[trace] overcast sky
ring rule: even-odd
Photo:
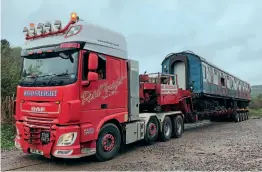
[[[24,36],[22,32],[24,26],[28,26],[31,21],[36,23],[60,19],[63,23],[67,23],[71,12],[75,12],[85,21],[104,26],[122,33],[126,36],[128,45],[129,54],[129,58],[139,60],[141,74],[145,69],[149,72],[155,72],[160,71],[160,65],[164,57],[171,52],[179,52],[185,50],[190,50],[206,59],[217,66],[240,78],[253,84],[262,84],[262,0],[158,0],[52,0],[13,0],[1,0],[1,38],[8,39],[13,46],[21,46],[24,42]]]

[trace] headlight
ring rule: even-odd
[[[72,132],[70,133],[66,133],[60,136],[58,142],[57,141],[57,146],[68,146],[72,145],[75,141],[77,136],[77,132]]]

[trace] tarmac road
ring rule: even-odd
[[[262,119],[250,119],[241,123],[223,122],[212,123],[208,121],[186,126],[187,129],[182,138],[177,139],[173,139],[168,142],[159,142],[150,146],[145,146],[139,143],[128,146],[125,151],[111,161],[104,162],[100,163],[88,158],[64,160],[65,159],[56,159],[50,160],[37,155],[26,155],[16,150],[12,151],[2,151],[1,164],[2,171],[52,171],[58,170],[67,171],[74,171],[99,170],[103,171],[110,170],[133,170],[137,171],[148,170],[257,170],[262,171]]]

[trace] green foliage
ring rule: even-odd
[[[16,135],[15,130],[15,125],[13,124],[1,124],[1,149],[10,149],[14,147],[14,143],[15,133]]]
[[[262,109],[262,94],[258,94],[257,96],[252,97],[251,101],[249,105],[249,108],[256,110]]]
[[[10,44],[7,40],[3,39],[2,41],[1,39],[1,97],[10,96],[14,94],[15,94],[17,83],[19,82],[20,76],[21,65],[22,59],[20,56],[21,48],[19,47],[12,48],[11,49]]]
[[[262,94],[262,85],[255,85],[251,87],[251,94],[252,98],[253,96],[257,96],[258,94]]]
[[[250,109],[249,112],[251,116],[253,116],[262,117],[262,108],[260,109]]]

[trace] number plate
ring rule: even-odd
[[[35,149],[31,149],[30,147],[30,152],[34,154],[43,155],[43,151],[42,151]]]
[[[41,135],[41,141],[44,143],[49,143],[50,141],[50,132],[48,132],[44,131],[46,132],[41,132],[40,137]]]

